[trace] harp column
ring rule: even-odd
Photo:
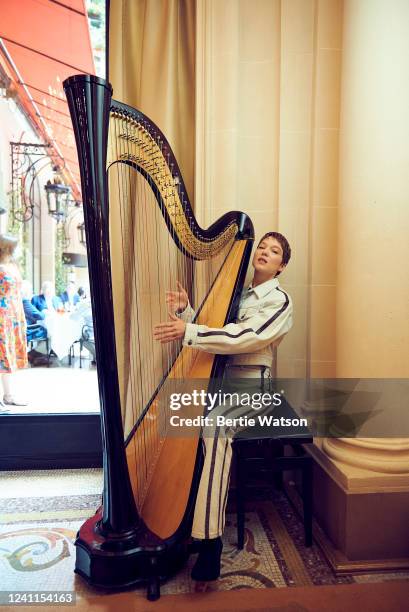
[[[407,180],[409,161],[409,85],[405,76],[409,71],[409,4],[404,0],[396,0],[386,3],[381,0],[345,1],[344,8],[340,142],[340,174],[336,335],[337,339],[336,369],[338,378],[408,379],[409,375],[408,347],[409,343],[409,277],[407,263],[409,259],[409,184]],[[377,561],[379,567],[409,567],[409,438],[327,439],[317,442],[313,452],[317,462],[317,496],[315,505],[318,518],[338,550],[345,556],[344,562],[362,563],[364,569]],[[382,437],[382,418],[387,432],[388,405],[386,396],[381,398],[372,411],[382,408],[378,430]],[[409,395],[408,380],[395,383],[403,386],[402,398]],[[401,437],[408,433],[402,412]],[[365,389],[365,381],[361,380],[356,389]]]
[[[133,494],[126,462],[118,380],[116,368],[115,329],[105,323],[114,320],[110,258],[108,190],[106,166],[109,118],[112,88],[107,82],[97,77],[88,75],[76,75],[63,82],[73,124],[80,164],[88,259],[90,263],[89,272],[97,358],[97,366],[101,412],[103,448],[104,482],[102,519],[96,528],[103,536],[118,541],[122,538],[133,538],[139,526],[140,521]],[[94,252],[99,257],[91,257]]]

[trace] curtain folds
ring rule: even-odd
[[[109,55],[109,79],[113,86],[115,98],[140,110],[156,123],[168,139],[178,161],[184,178],[190,201],[194,204],[195,100],[195,52],[196,0],[111,0],[110,6]]]

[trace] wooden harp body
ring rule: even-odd
[[[159,597],[159,581],[171,574],[186,561],[188,539],[201,467],[200,431],[186,439],[166,436],[166,412],[157,399],[166,381],[192,379],[211,380],[222,373],[224,358],[183,347],[179,344],[161,345],[152,341],[152,326],[168,317],[163,293],[179,280],[186,288],[196,312],[195,322],[219,328],[235,317],[254,238],[251,220],[242,212],[229,212],[206,229],[200,227],[194,216],[177,162],[164,135],[148,118],[138,111],[112,99],[112,87],[105,81],[95,76],[75,75],[64,82],[75,134],[80,166],[101,409],[104,477],[103,504],[94,517],[88,519],[80,529],[76,541],[76,571],[94,585],[106,588],[125,588],[142,581],[148,581],[148,599]]]

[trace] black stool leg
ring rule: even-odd
[[[147,589],[147,599],[150,601],[155,601],[160,598],[160,581],[158,571],[158,565],[156,557],[151,557],[149,561],[149,573]]]
[[[308,547],[312,545],[312,495],[313,485],[313,469],[312,458],[305,458],[305,463],[302,472],[302,486],[303,508],[304,521],[305,545]]]
[[[237,515],[237,526],[238,546],[239,550],[244,548],[244,537],[245,515],[245,508],[244,504],[245,500],[245,495],[246,473],[245,462],[242,458],[241,453],[236,445],[236,493]]]
[[[274,487],[276,490],[283,491],[283,470],[273,470],[274,462],[277,457],[282,457],[284,454],[284,447],[280,440],[270,440],[270,451],[271,453],[270,460],[273,471],[273,475],[272,475]]]
[[[283,491],[283,472],[279,471],[275,471],[273,475],[274,488],[279,491]]]

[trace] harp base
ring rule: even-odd
[[[189,554],[186,541],[178,541],[174,543],[162,540],[149,531],[145,525],[141,522],[133,537],[121,539],[117,536],[111,539],[102,535],[98,530],[98,524],[101,519],[101,513],[99,510],[95,515],[86,521],[78,532],[75,544],[76,548],[76,557],[75,572],[87,581],[93,587],[116,590],[125,590],[136,586],[147,585],[147,598],[152,601],[160,598],[160,582],[166,580],[184,566]]]

